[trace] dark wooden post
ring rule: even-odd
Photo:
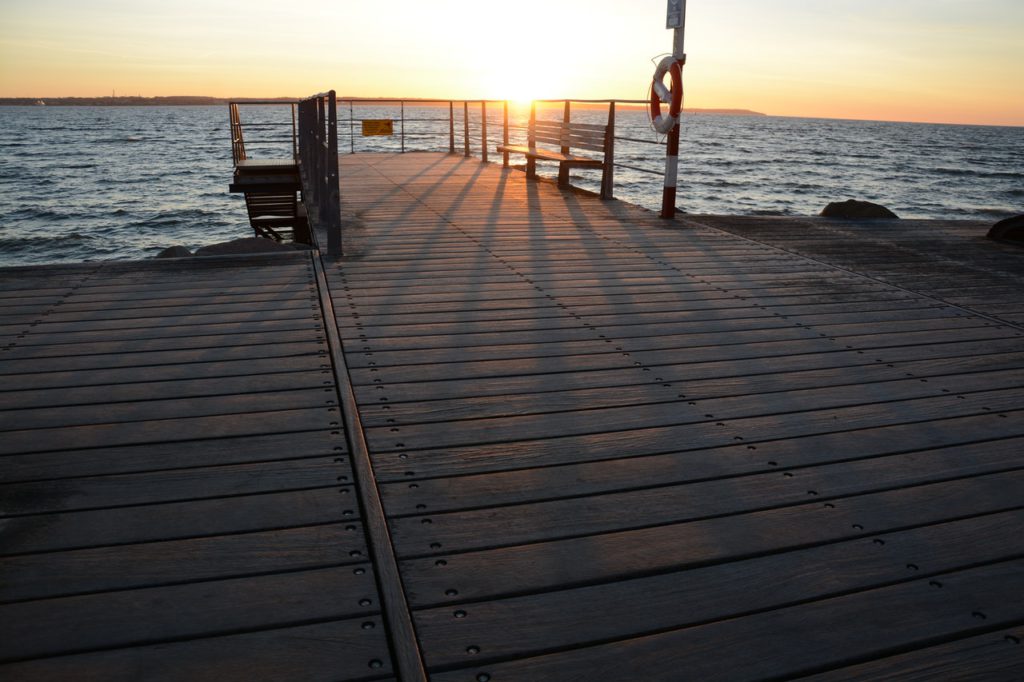
[[[536,117],[536,101],[532,101],[528,126],[528,147],[532,148],[536,147],[535,129]],[[536,178],[536,159],[527,156],[526,173],[529,178]]]
[[[509,143],[509,104],[507,99],[503,103],[503,146],[507,147]],[[509,152],[503,152],[503,167],[509,167]]]
[[[469,126],[469,114],[468,101],[464,101],[464,156],[469,158],[471,154],[470,151]]]
[[[298,142],[297,131],[296,112],[297,104],[292,102],[291,106],[292,134],[293,159],[298,160]]]
[[[350,153],[354,153],[354,139],[355,135],[354,120],[354,112],[353,103],[350,99],[349,103],[350,115]]]
[[[571,120],[571,105],[569,99],[564,102],[563,119],[563,124],[561,136],[561,143],[560,152],[564,155],[568,155],[570,151],[570,146],[565,144],[568,140],[568,127]],[[566,189],[569,185],[569,167],[563,163],[559,163],[558,186]]]
[[[614,177],[614,146],[616,119],[616,105],[614,101],[609,104],[608,120],[605,134],[604,149],[604,164],[600,194],[601,199],[609,200],[613,198]]]
[[[326,186],[324,194],[326,198],[326,204],[322,219],[328,233],[328,252],[331,257],[340,257],[342,253],[339,170],[337,132],[337,116],[336,93],[332,89],[328,94],[327,101],[327,126],[325,182]]]
[[[454,115],[454,106],[453,101],[449,101],[449,154],[455,154],[455,138]]]
[[[400,102],[401,122],[400,128],[401,142],[401,152],[405,154],[405,133],[404,126],[405,122],[404,111],[404,101]]]
[[[482,143],[481,150],[481,156],[482,162],[488,162],[488,146],[487,123],[487,117],[486,100],[481,100],[481,139]]]

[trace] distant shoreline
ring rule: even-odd
[[[220,98],[197,96],[132,97],[111,97],[82,97],[0,98],[0,106],[168,106],[225,105],[229,102],[234,101],[242,102],[249,101],[276,101],[287,102],[294,101],[294,98]]]

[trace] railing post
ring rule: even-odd
[[[350,99],[349,103],[350,115],[350,153],[354,154],[354,130],[355,132],[354,123],[354,112],[353,103]]]
[[[340,208],[340,193],[337,134],[337,117],[336,94],[332,89],[328,94],[328,105],[326,159],[326,169],[325,180],[327,184],[325,194],[327,198],[327,211],[323,220],[328,232],[328,252],[331,257],[340,257],[342,253],[341,219]]]
[[[464,156],[468,158],[471,154],[470,151],[469,128],[469,114],[468,101],[464,101]]]
[[[404,101],[400,102],[401,112],[401,123],[400,127],[401,145],[401,152],[405,154],[405,128],[404,105]]]
[[[449,101],[449,154],[455,154],[455,137],[454,114],[454,106],[453,101]]]
[[[509,105],[508,100],[504,100],[503,105],[503,146],[507,147],[509,144]],[[503,167],[509,167],[509,154],[507,151],[503,153]]]
[[[487,121],[486,101],[482,100],[481,103],[481,138],[482,142],[481,149],[481,156],[482,162],[486,163],[488,160],[488,150]]]
[[[292,124],[292,136],[293,156],[293,160],[298,158],[298,144],[296,120],[296,112],[297,104],[293,102],[290,106],[291,110]]]
[[[600,194],[601,199],[609,200],[613,198],[614,178],[614,147],[616,120],[616,103],[613,101],[609,103],[609,110],[604,147],[604,159],[605,165],[603,170]]]
[[[668,134],[666,157],[662,206],[660,217],[664,219],[672,219],[675,215],[676,209],[675,205],[676,201],[678,174],[678,160],[680,141],[681,116]]]
[[[569,100],[565,100],[563,114],[563,122],[560,152],[564,155],[570,154],[570,146],[566,144],[568,136],[568,129],[571,119],[571,104]],[[559,164],[558,185],[561,189],[569,187],[569,167],[564,164]]]
[[[535,128],[536,120],[536,102],[534,99],[531,103],[529,122],[528,124],[527,143],[528,147],[534,148],[536,145]],[[527,156],[526,165],[526,173],[528,178],[536,178],[536,161],[533,157]]]
[[[313,183],[316,188],[316,205],[318,221],[325,225],[325,211],[327,199],[326,194],[324,160],[323,149],[326,114],[323,96],[317,96],[316,101],[316,114],[315,139],[316,148],[313,155],[315,175]],[[330,232],[328,228],[328,240],[330,245]]]

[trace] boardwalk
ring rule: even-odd
[[[1024,661],[1024,330],[1013,321],[1019,290],[978,297],[999,310],[956,307],[937,286],[918,292],[912,282],[890,283],[718,229],[713,221],[666,223],[634,207],[525,182],[521,173],[459,157],[415,154],[344,156],[342,170],[347,256],[338,262],[295,257],[37,270],[4,274],[3,376],[3,597],[0,654],[12,679],[350,679],[515,680],[1016,679]]]

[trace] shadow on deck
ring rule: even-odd
[[[362,155],[341,157],[346,256],[336,261],[297,254],[279,257],[26,269],[0,272],[2,411],[0,674],[11,679],[372,679],[507,680],[1014,679],[1024,665],[1024,339],[1012,251],[998,287],[973,271],[971,292],[956,268],[903,273],[903,257],[886,268],[886,247],[874,247],[870,264],[823,251],[829,237],[776,242],[748,221],[704,218],[667,223],[640,209],[524,181],[524,174],[452,155]]]

